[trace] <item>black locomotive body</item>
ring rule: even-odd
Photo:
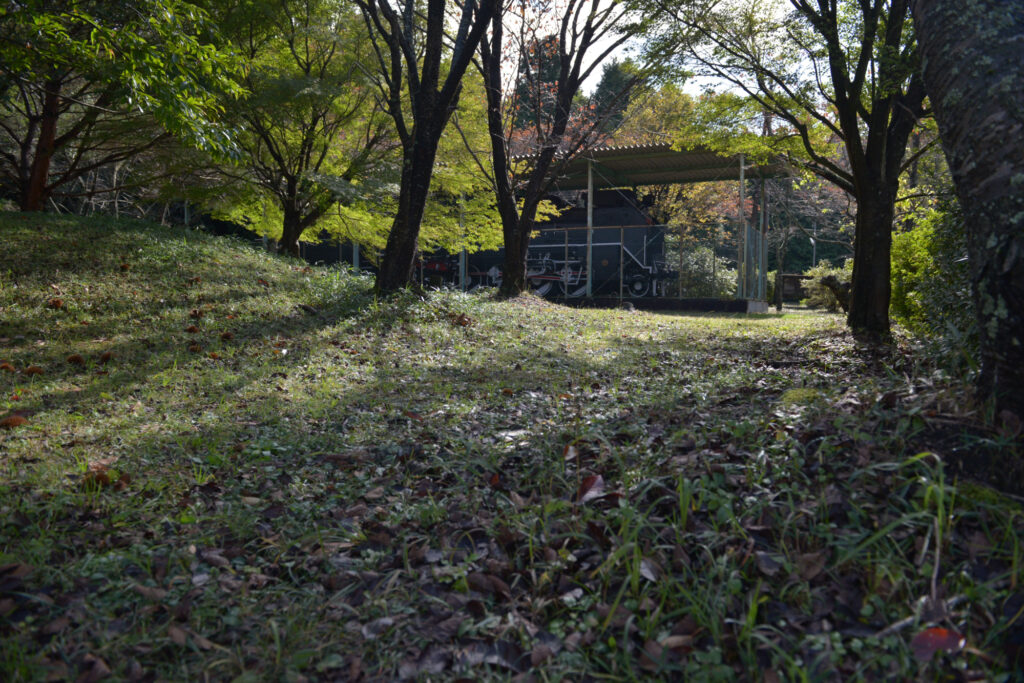
[[[676,275],[666,267],[664,256],[664,226],[656,226],[631,192],[618,190],[597,191],[593,211],[591,295],[595,297],[641,296],[659,296],[663,294],[666,281]],[[538,225],[538,231],[531,240],[527,260],[527,277],[533,292],[551,298],[586,296],[587,290],[587,207],[568,204],[562,201],[560,216]],[[504,250],[473,253],[465,256],[465,285],[467,289],[500,286]],[[425,284],[458,287],[462,285],[463,269],[459,255],[436,254],[424,259],[420,267],[420,276]]]

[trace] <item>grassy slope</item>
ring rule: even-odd
[[[995,673],[1013,668],[1011,642],[1020,638],[1021,509],[978,486],[955,486],[934,456],[921,456],[930,425],[960,425],[958,388],[914,372],[902,353],[883,359],[856,354],[838,319],[830,316],[669,316],[565,309],[528,298],[504,304],[458,293],[375,302],[367,280],[282,261],[228,242],[144,225],[0,214],[0,358],[16,371],[0,373],[0,417],[21,414],[28,422],[0,433],[0,566],[0,679],[13,680],[60,676],[190,679],[333,679],[447,676],[646,677],[825,679],[935,677],[959,670]],[[910,645],[915,634],[934,624],[964,631],[970,649],[919,662]],[[952,600],[944,617],[927,599]]]

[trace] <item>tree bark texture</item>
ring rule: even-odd
[[[42,211],[49,196],[48,180],[52,159],[55,154],[61,81],[52,79],[45,84],[43,103],[39,125],[39,135],[27,182],[22,191],[20,206],[22,211]]]
[[[376,282],[377,291],[392,292],[407,287],[413,279],[420,227],[429,193],[429,189],[440,133],[435,137],[424,135],[412,149],[405,152],[398,207],[381,261]]]
[[[1019,0],[916,0],[912,6],[923,63],[924,80],[933,106],[945,152],[965,218],[968,236],[968,250],[980,338],[981,370],[978,387],[983,397],[995,397],[997,407],[1024,417],[1024,84],[1024,3]]]
[[[849,326],[856,332],[885,336],[889,334],[889,307],[891,295],[891,251],[895,196],[899,181],[893,178],[886,186],[865,188],[864,192],[857,195],[857,212],[855,226],[854,263],[848,309],[844,305]]]

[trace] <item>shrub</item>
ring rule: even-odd
[[[814,307],[823,307],[832,312],[836,312],[845,307],[837,296],[836,291],[848,290],[852,279],[853,259],[847,259],[843,267],[833,267],[830,261],[826,260],[819,261],[817,265],[803,272],[812,279],[804,281],[804,288],[808,295],[802,302],[805,306]]]
[[[694,297],[710,296],[715,297],[726,297],[735,294],[737,271],[728,266],[728,260],[715,256],[711,248],[702,246],[684,252],[681,264],[678,284],[682,289],[682,295]]]
[[[892,288],[891,311],[894,318],[917,336],[937,344],[937,350],[949,360],[955,357],[972,365],[976,352],[977,339],[964,225],[959,207],[954,200],[950,199],[924,212],[913,228],[894,235],[892,251]]]

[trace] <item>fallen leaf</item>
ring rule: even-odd
[[[226,341],[232,340],[234,338],[234,334],[230,331],[226,331],[220,335],[221,340]]]
[[[0,370],[11,372],[15,372],[16,370],[14,366],[7,362],[2,362],[4,363],[0,363]]]
[[[0,420],[0,428],[11,429],[22,425],[28,422],[26,418],[20,415],[11,415]]]
[[[30,365],[22,372],[26,375],[42,375],[44,371],[40,366],[34,365]]]
[[[389,629],[395,622],[393,618],[389,617],[382,617],[369,622],[362,627],[361,631],[364,638],[368,640],[374,640]]]
[[[84,358],[79,354],[70,354],[65,360],[70,364],[83,365],[85,362]]]
[[[480,572],[469,572],[466,577],[467,584],[470,589],[482,594],[491,595],[496,591],[494,585],[490,580],[488,576]]]
[[[137,584],[133,584],[132,589],[147,599],[155,601],[162,601],[167,596],[168,591],[164,589]]]
[[[203,311],[197,308],[190,311],[190,318],[194,319],[198,319],[205,315]]]
[[[168,635],[172,642],[180,646],[184,646],[187,641],[187,634],[185,630],[173,624],[168,626]]]
[[[655,672],[660,669],[665,658],[664,649],[657,641],[652,640],[648,640],[644,645],[639,658],[641,668],[650,672]]]
[[[191,325],[187,327],[186,326],[185,331],[188,333],[195,333],[199,332],[199,328],[195,325]]]
[[[212,566],[223,568],[227,568],[231,566],[230,562],[222,553],[221,549],[209,549],[198,552],[197,554],[199,558]]]
[[[364,494],[364,498],[371,501],[381,499],[385,494],[385,489],[382,487],[377,487],[372,489]]]
[[[269,287],[270,283],[264,279],[258,277],[257,282],[257,283],[265,287]]]
[[[764,574],[769,577],[775,576],[779,572],[782,567],[782,563],[780,557],[771,553],[760,551],[754,552],[755,561],[759,570]]]
[[[591,475],[583,480],[577,493],[577,502],[580,504],[586,503],[603,495],[605,488],[605,483],[602,475]]]
[[[113,354],[109,351],[104,351],[99,357],[99,362],[103,364],[110,362],[113,358]]]
[[[940,627],[933,627],[919,633],[911,640],[911,648],[917,660],[925,662],[930,661],[936,652],[943,651],[955,652],[963,649],[966,644],[966,640],[963,635],[955,631]]]
[[[66,616],[61,616],[45,625],[40,630],[41,635],[55,635],[61,632],[70,625],[70,618]]]
[[[131,268],[130,264],[126,263],[121,263],[120,266],[121,271],[127,271]]]
[[[47,306],[49,308],[57,310],[62,309],[66,306],[63,300],[59,298],[53,298],[48,301]]]
[[[76,683],[93,683],[109,676],[112,672],[106,662],[101,658],[90,653],[83,656],[83,663],[86,669],[76,680]]]
[[[197,344],[198,343],[193,343],[188,346],[188,350],[191,352],[196,353],[200,352],[202,349],[201,345]]]
[[[821,574],[825,567],[827,556],[824,550],[812,553],[808,553],[797,556],[795,563],[797,571],[801,578],[809,581]]]

